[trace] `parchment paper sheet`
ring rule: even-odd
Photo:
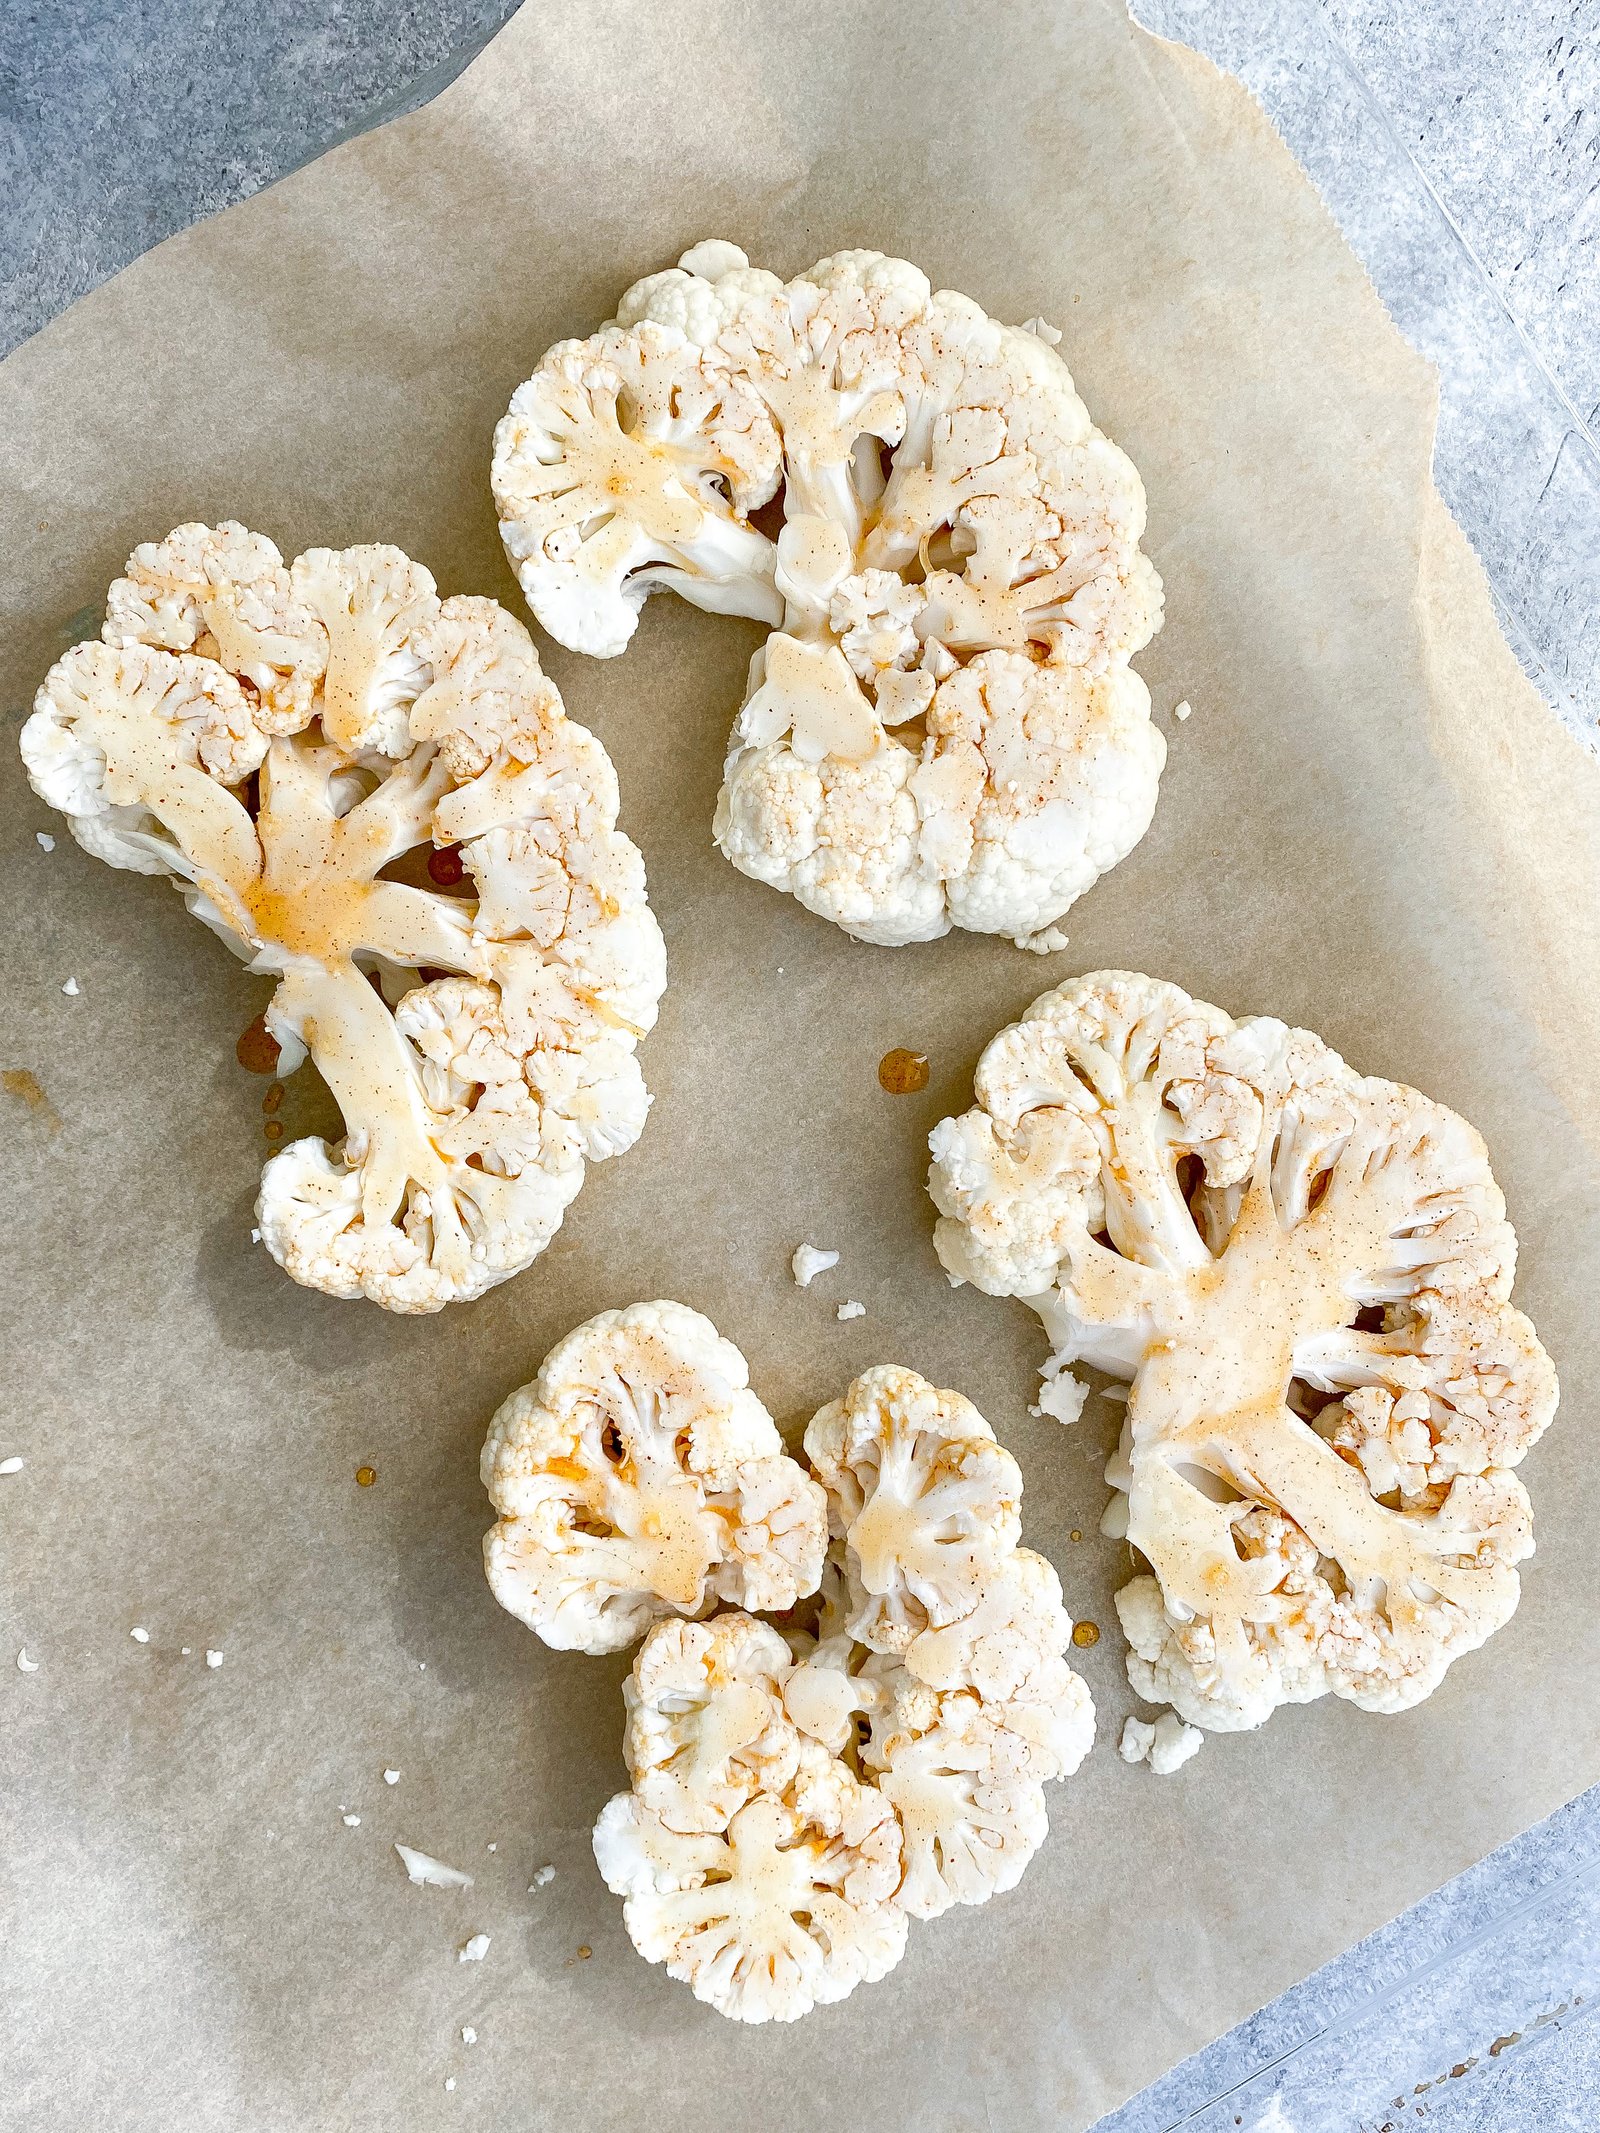
[[[548,656],[569,705],[610,747],[671,951],[671,991],[642,1059],[657,1103],[639,1149],[594,1171],[547,1258],[481,1303],[417,1322],[298,1290],[249,1241],[262,1087],[235,1067],[232,1043],[266,995],[162,886],[91,863],[25,791],[6,742],[5,1063],[34,1071],[55,1114],[6,1103],[4,1444],[29,1462],[3,1489],[1,2122],[32,2133],[377,2133],[377,2128],[782,2133],[797,2127],[1073,2129],[1599,1774],[1593,1552],[1597,1237],[1597,766],[1561,735],[1502,645],[1476,565],[1428,485],[1432,377],[1396,335],[1311,190],[1243,93],[1097,0],[547,3],[524,11],[439,102],[157,250],[0,366],[0,692],[11,737],[50,658],[93,626],[129,546],[186,518],[242,517],[284,548],[391,539],[457,589],[516,601],[486,487],[490,427],[547,343],[600,322],[627,281],[717,233],[784,273],[849,244],[900,251],[1004,318],[1054,317],[1089,407],[1143,469],[1170,621],[1141,664],[1163,718],[1187,696],[1151,835],[1070,917],[1071,948],[1045,964],[972,936],[893,953],[866,949],[726,867],[708,840],[720,755],[755,633],[661,598],[620,662]],[[1044,1342],[1025,1309],[948,1289],[931,1255],[923,1136],[967,1095],[978,1049],[1048,983],[1105,962],[1163,973],[1227,1007],[1308,1022],[1363,1068],[1416,1082],[1483,1127],[1524,1242],[1520,1294],[1564,1372],[1564,1412],[1527,1467],[1540,1535],[1517,1619],[1419,1711],[1387,1721],[1330,1701],[1212,1743],[1178,1780],[1157,1782],[1109,1752],[1129,1702],[1110,1599],[1127,1557],[1095,1532],[1115,1412],[1096,1401],[1073,1431],[1027,1416]],[[872,1360],[898,1358],[974,1396],[1024,1464],[1027,1538],[1059,1564],[1072,1610],[1107,1630],[1084,1659],[1105,1745],[1052,1799],[1052,1837],[1015,1894],[917,1930],[893,1977],[791,2030],[739,2031],[637,1959],[588,1855],[590,1821],[619,1780],[621,1661],[554,1655],[494,1607],[480,1575],[477,1451],[490,1410],[582,1316],[659,1292],[703,1308],[746,1350],[766,1401],[792,1427]],[[388,1846],[399,1836],[477,1874],[465,1895],[409,1888]],[[885,1097],[873,1069],[894,1044],[931,1053],[925,1096]],[[798,1292],[786,1260],[802,1236],[842,1249],[839,1274]],[[284,1105],[290,1135],[335,1124],[307,1074]],[[493,1936],[483,1964],[455,1959],[473,1931]]]

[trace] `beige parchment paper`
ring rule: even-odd
[[[1307,183],[1242,90],[1129,25],[1116,0],[807,0],[548,0],[528,6],[439,101],[155,251],[0,366],[0,701],[5,711],[5,1053],[47,1100],[5,1099],[5,1412],[0,1647],[0,2123],[33,2133],[320,2133],[456,2127],[668,2133],[1076,2128],[1600,1774],[1594,1588],[1600,772],[1534,697],[1499,636],[1476,564],[1429,487],[1433,379],[1392,327]],[[1159,812],[1144,845],[1070,916],[1071,946],[1046,964],[969,935],[898,952],[867,949],[729,869],[708,839],[721,752],[755,633],[661,598],[620,662],[547,655],[570,707],[611,749],[669,945],[672,987],[642,1059],[657,1102],[641,1146],[592,1174],[549,1255],[481,1303],[416,1322],[298,1290],[249,1242],[262,1093],[232,1052],[266,995],[161,885],[90,862],[21,784],[13,734],[50,659],[93,626],[129,546],[186,518],[243,517],[283,547],[394,540],[458,589],[517,603],[486,486],[491,425],[547,343],[600,322],[627,281],[718,233],[785,274],[850,244],[900,251],[1003,318],[1054,317],[1089,407],[1143,469],[1170,620],[1141,664],[1173,743]],[[1524,1244],[1519,1295],[1563,1369],[1564,1410],[1526,1466],[1540,1534],[1516,1620],[1418,1711],[1383,1720],[1331,1701],[1215,1741],[1173,1782],[1123,1768],[1109,1748],[1130,1705],[1110,1601],[1126,1554],[1095,1531],[1115,1413],[1096,1401],[1073,1431],[1026,1413],[1045,1344],[1025,1309],[948,1289],[931,1254],[924,1135],[967,1095],[980,1046],[1048,983],[1107,962],[1162,973],[1227,1007],[1307,1022],[1363,1068],[1415,1082],[1486,1132]],[[661,1293],[706,1310],[749,1354],[757,1387],[791,1429],[868,1362],[897,1358],[974,1396],[1024,1464],[1027,1537],[1058,1563],[1072,1610],[1107,1632],[1083,1658],[1103,1745],[1052,1801],[1052,1837],[1015,1894],[918,1930],[893,1976],[790,2030],[740,2031],[636,1958],[589,1855],[588,1827],[620,1777],[620,1661],[554,1654],[494,1607],[480,1574],[477,1450],[492,1407],[584,1315]],[[389,1846],[399,1837],[475,1874],[464,1894],[409,1887]],[[930,1052],[926,1094],[886,1097],[874,1064],[896,1044]],[[840,1274],[802,1294],[786,1266],[802,1236],[841,1248]],[[284,1103],[290,1136],[337,1123],[308,1071]]]

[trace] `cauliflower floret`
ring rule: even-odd
[[[779,1631],[742,1613],[727,1613],[703,1623],[663,1621],[651,1631],[623,1688],[628,1717],[624,1752],[637,1798],[672,1831],[724,1831],[733,1815],[759,1791],[781,1795],[798,1773],[803,1742],[784,1712],[781,1686],[793,1663]]]
[[[786,285],[752,268],[737,247],[709,240],[627,292],[614,323],[586,342],[559,343],[515,397],[498,434],[492,476],[507,548],[533,610],[562,642],[606,657],[624,648],[646,595],[668,585],[701,605],[777,625],[754,662],[728,751],[713,833],[730,862],[869,943],[896,945],[935,938],[953,926],[1001,934],[1042,953],[1059,946],[1061,914],[1145,833],[1166,749],[1127,661],[1160,624],[1160,581],[1140,550],[1144,492],[1128,459],[1092,427],[1061,357],[1031,330],[1004,328],[906,262],[864,250],[835,254]],[[785,525],[773,540],[750,519],[782,483]]]
[[[1021,1474],[976,1408],[958,1394],[938,1391],[912,1371],[880,1365],[857,1378],[842,1399],[819,1411],[805,1432],[806,1453],[828,1492],[831,1531],[843,1543],[850,1582],[861,1601],[846,1626],[853,1637],[873,1650],[902,1654],[924,1629],[940,1627],[972,1614],[997,1558],[1015,1549],[1020,1533]]]
[[[760,1793],[734,1815],[724,1834],[681,1835],[669,1829],[630,1793],[619,1794],[604,1810],[593,1836],[597,1861],[609,1888],[625,1897],[624,1922],[639,1953],[690,1985],[696,1997],[732,2019],[752,2023],[793,2020],[889,1973],[904,1952],[908,1917],[889,1897],[898,1869],[898,1831],[886,1802],[858,1785],[859,1824],[838,1836],[772,1794]]]
[[[488,600],[436,600],[431,576],[392,547],[310,551],[286,569],[272,543],[231,524],[187,527],[137,550],[112,592],[103,643],[78,645],[50,670],[20,742],[31,780],[88,849],[118,867],[171,877],[193,911],[278,987],[265,1016],[290,1072],[309,1051],[344,1113],[346,1136],[336,1149],[310,1139],[281,1150],[265,1167],[256,1218],[265,1246],[297,1280],[341,1297],[368,1296],[399,1312],[433,1311],[515,1274],[545,1248],[582,1181],[585,1164],[632,1145],[648,1105],[632,1048],[653,1023],[666,972],[637,851],[616,829],[616,777],[598,742],[568,721],[522,626]],[[393,864],[419,846],[462,843],[477,899],[392,879]]]
[[[603,1652],[625,1648],[662,1616],[698,1614],[713,1597],[756,1608],[784,1608],[817,1588],[825,1545],[826,1513],[821,1489],[788,1457],[769,1414],[749,1388],[745,1359],[704,1317],[676,1303],[660,1301],[600,1314],[571,1333],[548,1354],[535,1381],[509,1397],[491,1422],[482,1457],[482,1477],[500,1517],[485,1539],[486,1574],[499,1602],[556,1648]]]
[[[1122,1442],[1106,1473],[1127,1506],[1116,1526],[1151,1566],[1118,1594],[1132,1686],[1198,1727],[1250,1729],[1280,1704],[1334,1693],[1370,1710],[1404,1710],[1433,1691],[1453,1658],[1480,1645],[1514,1610],[1532,1535],[1527,1495],[1511,1470],[1552,1418],[1556,1376],[1528,1321],[1509,1304],[1516,1244],[1480,1138],[1460,1118],[1403,1086],[1357,1075],[1315,1036],[1263,1017],[1237,1022],[1171,986],[1129,973],[1100,972],[1046,994],[986,1049],[976,1077],[978,1108],[935,1128],[930,1188],[941,1215],[935,1245],[952,1276],[1031,1301],[1053,1339],[1052,1376],[1080,1359],[1132,1383]]]
[[[631,329],[607,328],[587,342],[560,342],[516,394],[495,435],[492,479],[508,553],[537,618],[561,641],[595,656],[614,657],[626,646],[648,593],[668,586],[701,606],[777,622],[782,610],[772,583],[772,544],[743,515],[771,498],[779,473],[779,440],[760,398],[676,328],[646,320]]]

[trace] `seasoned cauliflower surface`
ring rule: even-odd
[[[885,1973],[902,1954],[909,1917],[927,1918],[1013,1887],[1048,1830],[1043,1784],[1075,1771],[1094,1738],[1091,1699],[1064,1659],[1072,1628],[1053,1569],[1017,1542],[1020,1477],[977,1410],[902,1368],[877,1367],[812,1420],[805,1448],[826,1489],[830,1546],[818,1609],[783,1633],[741,1611],[657,1624],[645,1638],[626,1689],[625,1755],[632,1783],[600,1816],[594,1850],[638,1948],[722,2012],[742,2021],[791,2020]]]
[[[1528,1320],[1510,1304],[1516,1243],[1480,1137],[1458,1116],[1405,1086],[1357,1074],[1316,1036],[1262,1016],[1236,1021],[1169,984],[1124,972],[1097,972],[1046,994],[985,1049],[976,1078],[977,1106],[931,1135],[938,1254],[952,1277],[1031,1302],[1054,1342],[1047,1378],[1082,1360],[1131,1384],[1121,1445],[1106,1471],[1120,1515],[1111,1522],[1150,1565],[1117,1596],[1134,1688],[1201,1728],[1250,1729],[1280,1705],[1334,1693],[1370,1711],[1402,1711],[1430,1694],[1455,1656],[1480,1646],[1518,1604],[1517,1564],[1533,1550],[1529,1500],[1513,1470],[1556,1410],[1556,1375]]]
[[[397,1312],[427,1312],[479,1294],[527,1266],[549,1243],[590,1162],[628,1149],[641,1132],[649,1102],[634,1050],[656,1017],[666,966],[637,848],[617,830],[617,780],[604,748],[566,715],[524,628],[489,599],[437,597],[430,573],[390,546],[310,551],[286,567],[271,541],[231,523],[187,526],[137,549],[110,593],[102,641],[78,644],[49,671],[20,741],[30,780],[85,849],[115,866],[170,878],[192,910],[257,971],[278,981],[265,1021],[290,1072],[309,1052],[344,1113],[343,1141],[300,1140],[274,1155],[264,1170],[256,1217],[266,1247],[297,1281],[341,1297],[366,1296]],[[417,847],[446,851],[471,895],[393,877]]]
[[[1146,503],[1132,462],[1094,428],[1048,335],[999,325],[961,294],[934,291],[916,266],[869,251],[838,253],[785,285],[730,244],[711,240],[627,291],[612,324],[551,348],[497,429],[491,476],[507,550],[535,615],[565,645],[605,658],[624,650],[646,597],[660,589],[770,626],[730,739],[714,834],[730,861],[862,939],[887,946],[935,938],[955,925],[1047,950],[1061,944],[1054,925],[1079,894],[1138,843],[1152,816],[1166,748],[1130,659],[1160,626],[1161,583],[1140,549]],[[782,527],[773,537],[753,517],[782,491]]]
[[[783,1609],[817,1589],[827,1541],[822,1488],[785,1454],[776,1425],[750,1388],[744,1357],[701,1315],[671,1301],[657,1301],[601,1314],[570,1333],[547,1356],[536,1379],[506,1400],[492,1421],[482,1456],[482,1476],[500,1519],[485,1538],[485,1566],[500,1603],[556,1648],[599,1653],[623,1649],[663,1616],[696,1616],[719,1599],[754,1608]]]

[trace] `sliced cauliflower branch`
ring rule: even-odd
[[[776,1425],[749,1387],[745,1359],[703,1316],[673,1302],[659,1301],[601,1314],[566,1336],[546,1358],[535,1381],[509,1397],[491,1423],[482,1458],[482,1476],[500,1518],[485,1539],[485,1569],[498,1601],[554,1647],[599,1653],[625,1648],[663,1616],[696,1616],[718,1599],[753,1608],[784,1609],[817,1588],[826,1544],[826,1511],[821,1487],[784,1453]]]
[[[309,551],[287,568],[270,541],[231,524],[189,525],[137,550],[110,593],[102,643],[79,644],[50,670],[20,742],[31,781],[87,850],[121,868],[170,877],[194,912],[277,988],[265,1017],[289,1071],[309,1052],[345,1116],[340,1144],[305,1139],[275,1154],[264,1172],[256,1219],[270,1253],[303,1284],[413,1313],[475,1296],[525,1267],[549,1243],[590,1162],[626,1149],[639,1135],[648,1104],[634,1048],[653,1023],[666,974],[637,851],[616,828],[616,779],[599,743],[566,718],[523,627],[488,600],[438,599],[429,573],[391,547]],[[427,881],[396,878],[411,853],[456,844],[476,895],[446,896]]]
[[[953,1277],[1033,1303],[1053,1341],[1052,1375],[1081,1360],[1131,1383],[1123,1438],[1106,1478],[1126,1499],[1125,1535],[1150,1566],[1117,1596],[1134,1688],[1199,1727],[1258,1726],[1278,1704],[1334,1693],[1372,1711],[1401,1711],[1429,1695],[1458,1654],[1476,1648],[1513,1613],[1533,1535],[1527,1495],[1513,1470],[1555,1413],[1556,1376],[1527,1319],[1510,1304],[1516,1245],[1481,1139],[1461,1118],[1407,1087],[1356,1074],[1316,1036],[1261,1016],[1237,1022],[1167,983],[1102,971],[1045,994],[982,1055],[974,1109],[935,1128],[930,1188],[940,1213],[935,1245]]]
[[[932,1917],[957,1902],[973,1904],[1014,1885],[1048,1830],[1042,1783],[1072,1774],[1093,1742],[1093,1709],[1086,1687],[1064,1660],[1073,1630],[1054,1571],[1043,1558],[1019,1546],[1021,1475],[972,1403],[903,1369],[881,1365],[861,1377],[807,1427],[806,1450],[828,1490],[832,1549],[815,1633],[790,1637],[798,1663],[783,1685],[784,1707],[802,1732],[843,1758],[889,1800],[904,1835],[904,1873],[896,1900],[915,1916]]]
[[[808,1625],[783,1632],[731,1610],[701,1621],[659,1620],[647,1632],[624,1690],[630,1790],[608,1803],[593,1838],[606,1883],[625,1898],[625,1920],[636,1947],[725,2014],[744,2021],[790,2020],[886,1972],[903,1952],[907,1922],[1012,1888],[1048,1832],[1043,1783],[1072,1774],[1093,1742],[1093,1705],[1064,1658],[1073,1632],[1053,1569],[1017,1542],[1020,1479],[983,1419],[964,1399],[886,1365],[867,1373],[811,1422],[805,1444],[825,1484],[832,1541]]]
[[[864,251],[837,253],[785,285],[727,242],[707,241],[626,292],[615,321],[587,340],[558,343],[517,393],[497,433],[491,476],[508,553],[535,615],[564,644],[605,657],[625,648],[645,597],[660,588],[770,625],[730,739],[714,834],[731,863],[866,941],[889,945],[932,939],[959,925],[1048,951],[1070,903],[1137,844],[1152,816],[1166,746],[1128,661],[1160,626],[1161,584],[1142,551],[1144,492],[1131,462],[1093,427],[1056,349],[1031,328],[1008,329],[907,262]],[[774,539],[751,520],[782,489],[783,526]]]

